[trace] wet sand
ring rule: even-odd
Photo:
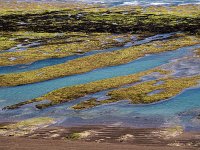
[[[0,150],[42,150],[46,149],[51,150],[109,150],[123,150],[121,149],[130,150],[161,150],[170,150],[177,149],[175,150],[188,149],[196,149],[200,148],[200,132],[179,132],[179,130],[162,128],[134,128],[115,126],[92,126],[70,127],[56,127],[52,126],[47,128],[39,129],[32,133],[21,137],[0,137]],[[82,133],[83,137],[78,139],[69,138],[72,133]]]

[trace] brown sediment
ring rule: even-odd
[[[200,132],[183,132],[182,128],[178,126],[174,127],[164,128],[137,128],[114,126],[108,126],[97,125],[93,126],[88,126],[66,127],[68,128],[62,127],[49,127],[41,129],[36,130],[35,132],[25,136],[21,137],[14,138],[6,137],[0,137],[0,141],[15,142],[22,148],[28,140],[29,145],[26,147],[30,148],[32,144],[38,144],[37,147],[39,148],[41,143],[48,142],[52,143],[51,147],[47,143],[43,145],[49,147],[47,148],[54,148],[58,149],[64,146],[68,146],[72,148],[78,149],[79,148],[83,149],[85,148],[94,150],[94,146],[98,146],[95,149],[103,149],[105,145],[109,148],[116,146],[121,150],[122,147],[144,149],[146,150],[147,146],[153,150],[158,149],[162,147],[162,149],[172,149],[170,148],[183,149],[187,148],[189,149],[193,149],[197,148],[200,144]],[[70,138],[72,134],[84,134],[84,137],[80,138]],[[4,142],[0,142],[0,147],[6,147],[8,148],[13,146]],[[167,136],[170,138],[165,138]],[[53,146],[54,142],[56,144]]]
[[[120,150],[124,149],[127,150],[162,150],[174,150],[175,147],[176,149],[177,150],[183,150],[183,147],[160,146],[148,146],[150,145],[144,146],[140,146],[132,144],[128,144],[110,143],[98,143],[92,142],[72,141],[61,140],[43,139],[38,139],[22,138],[4,137],[0,137],[0,148],[3,150],[29,150],[42,150],[46,149],[51,150],[66,150],[64,149],[71,150],[111,150],[109,149]]]

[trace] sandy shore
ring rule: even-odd
[[[196,149],[200,148],[200,132],[185,132],[180,129],[182,128],[173,127],[175,128],[143,128],[141,129],[116,126],[82,126],[80,127],[66,127],[68,128],[60,127],[50,127],[39,129],[29,134],[20,137],[6,136],[0,136],[0,150],[42,150],[46,149],[51,150],[114,150],[130,150],[158,150],[162,149],[163,150]],[[77,139],[77,133],[79,134]]]

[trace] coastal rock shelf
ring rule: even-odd
[[[113,7],[109,8],[89,5],[76,7],[69,5],[64,7],[60,7],[54,6],[57,11],[51,9],[47,10],[44,7],[41,12],[33,6],[32,11],[24,11],[22,7],[23,13],[21,13],[19,9],[8,11],[11,9],[6,4],[2,3],[3,7],[1,9],[2,15],[0,15],[0,31],[14,31],[25,30],[39,32],[58,32],[73,31],[78,32],[103,32],[122,33],[142,31],[147,31],[161,33],[165,32],[188,31],[193,32],[198,32],[199,27],[200,23],[199,12],[199,5],[170,6],[169,9],[163,6],[157,7],[158,6],[142,7],[138,6],[134,7]],[[27,3],[22,3],[19,5],[27,5]],[[37,6],[37,2],[35,5]]]

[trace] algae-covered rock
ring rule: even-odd
[[[14,5],[11,12],[10,7],[2,3],[3,8],[0,8],[1,13],[0,18],[0,30],[7,31],[16,31],[22,30],[50,32],[76,31],[93,32],[112,32],[119,33],[133,31],[133,32],[142,31],[160,32],[187,31],[196,32],[199,28],[199,24],[200,20],[199,15],[199,5],[171,6],[167,8],[165,7],[159,7],[153,6],[145,8],[132,6],[108,8],[106,7],[92,5],[88,6],[84,5],[76,5],[72,6],[72,4],[57,6],[55,4],[50,7],[45,4],[41,4],[40,6],[34,7],[38,3],[30,3],[29,5],[26,3],[21,3]],[[21,5],[23,9],[16,9]],[[29,9],[32,4],[33,9]],[[42,10],[37,9],[35,8],[39,8]]]
[[[86,130],[88,131],[79,132],[75,132],[70,134],[67,138],[73,140],[84,139],[95,134],[97,134],[97,132],[93,130]]]
[[[40,128],[44,128],[50,125],[55,123],[55,120],[51,118],[46,117],[43,117],[39,118],[33,118],[18,122],[18,123],[11,124],[4,126],[0,127],[0,135],[5,136],[24,136],[28,134],[32,133],[36,130]]]

